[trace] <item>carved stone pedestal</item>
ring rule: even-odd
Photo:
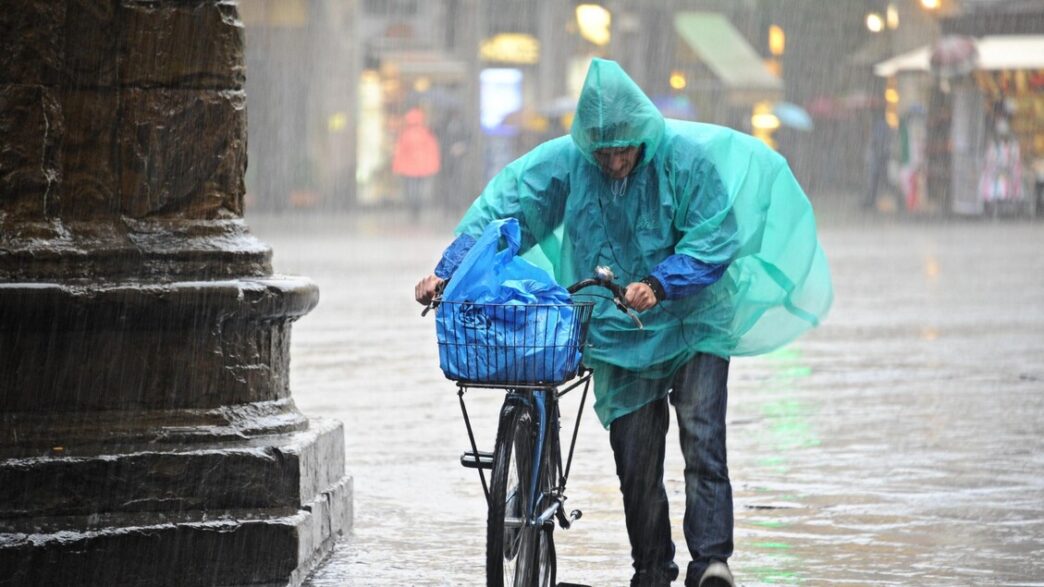
[[[233,2],[222,0],[12,0],[0,12],[0,585],[298,585],[351,523],[351,481],[345,474],[343,431],[338,422],[305,418],[292,403],[288,376],[291,323],[315,307],[319,290],[306,279],[272,275],[269,248],[252,236],[242,219],[246,97],[243,91],[243,30]]]

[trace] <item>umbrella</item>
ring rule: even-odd
[[[773,108],[773,113],[779,120],[782,125],[802,131],[811,131],[814,127],[812,119],[808,112],[799,105],[788,102],[777,102]]]
[[[941,77],[946,78],[957,77],[971,73],[976,67],[978,63],[978,51],[974,38],[956,35],[951,35],[942,38],[933,47],[930,57],[930,64],[933,71]]]
[[[861,91],[855,91],[848,93],[841,98],[841,102],[844,108],[850,111],[870,109],[883,106],[880,98],[867,92]]]
[[[560,117],[564,115],[573,113],[576,110],[577,100],[570,96],[560,96],[543,105],[540,109],[540,113],[546,116],[554,118]]]
[[[408,96],[408,105],[415,106],[421,104],[441,110],[452,110],[461,108],[463,104],[462,100],[458,92],[453,89],[438,85],[434,85],[425,91],[411,91]]]
[[[829,96],[821,95],[811,100],[807,105],[807,111],[817,118],[840,118],[842,114],[842,109],[839,101]]]
[[[653,103],[660,111],[663,116],[670,118],[689,120],[695,120],[697,116],[696,108],[686,96],[682,95],[657,95],[652,98]]]

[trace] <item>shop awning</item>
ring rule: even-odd
[[[713,72],[723,85],[732,90],[756,90],[772,92],[781,92],[783,88],[782,80],[766,68],[758,54],[724,15],[718,13],[685,11],[676,14],[674,21],[676,31],[702,62]]]
[[[876,64],[874,67],[874,73],[881,77],[889,77],[901,72],[910,72],[919,71],[928,72],[930,69],[930,47],[927,45],[901,54]]]
[[[1044,35],[1005,35],[1003,36],[987,36],[977,40],[976,45],[978,52],[978,70],[1033,69],[1044,68]],[[888,77],[900,72],[930,72],[931,47],[927,45],[880,62],[874,66],[875,74],[882,77]]]
[[[988,36],[978,40],[977,44],[979,55],[979,68],[986,70],[1019,69],[1033,69],[1044,68],[1044,35],[1036,35],[1016,36]]]

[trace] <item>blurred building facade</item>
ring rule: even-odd
[[[786,155],[802,183],[813,192],[856,191],[865,186],[868,136],[874,113],[883,108],[898,137],[900,116],[926,108],[932,81],[912,76],[881,77],[874,74],[875,64],[938,38],[943,28],[965,26],[973,3],[995,11],[1020,0],[870,0],[863,2],[795,3],[784,0],[611,0],[562,2],[549,0],[253,0],[241,4],[247,30],[248,88],[251,129],[248,205],[263,208],[309,207],[330,208],[400,206],[401,188],[390,170],[391,150],[406,110],[422,107],[442,145],[443,168],[435,202],[454,212],[470,202],[494,172],[539,142],[566,133],[589,59],[597,56],[618,60],[667,116],[727,125],[757,135]],[[1008,31],[1018,18],[986,21]],[[870,30],[870,14],[880,14],[881,30]],[[940,2],[940,10],[925,8],[932,1]]]
[[[240,15],[246,30],[246,51],[249,142],[249,162],[247,172],[247,208],[281,209],[289,207],[313,207],[325,200],[329,203],[352,195],[357,155],[355,137],[358,128],[357,95],[360,49],[355,41],[356,11],[352,2],[300,0],[251,0],[239,3]]]

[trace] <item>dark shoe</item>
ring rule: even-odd
[[[636,571],[631,580],[630,587],[669,587],[673,580],[677,578],[679,570],[672,562],[670,566],[666,571],[654,570],[644,570]]]
[[[724,563],[720,561],[712,561],[702,575],[698,583],[698,587],[735,587],[734,579],[728,566]]]
[[[631,578],[630,587],[670,587],[671,581],[665,577],[659,574],[655,575],[643,572],[638,572]]]

